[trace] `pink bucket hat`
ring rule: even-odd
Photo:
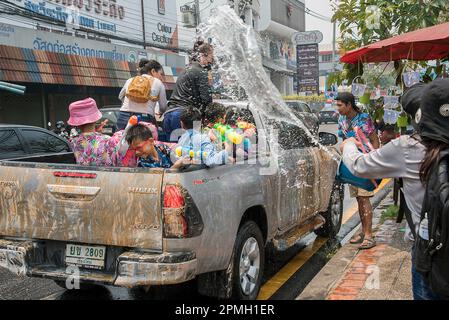
[[[95,100],[91,98],[86,99],[82,100],[71,103],[69,107],[70,117],[67,123],[72,126],[80,126],[85,124],[94,123],[102,118],[102,113],[98,109]]]

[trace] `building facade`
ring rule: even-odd
[[[291,40],[294,33],[305,30],[305,6],[303,1],[295,0],[217,0],[213,1],[207,0],[199,2],[200,21],[205,21],[214,9],[221,5],[227,4],[233,6],[236,12],[246,24],[250,25],[257,32],[259,45],[263,56],[263,62],[265,69],[271,80],[281,93],[285,95],[296,93],[296,76],[297,72],[296,57],[296,49]],[[185,16],[184,22],[179,28],[179,40],[181,44],[192,44],[196,38],[195,19],[188,12]],[[182,15],[185,10],[195,12],[194,7],[194,1],[188,0],[178,0],[179,9],[178,14]]]
[[[320,91],[325,92],[329,90],[327,83],[327,79],[329,75],[335,71],[342,71],[342,66],[339,61],[340,57],[339,49],[338,51],[337,49],[334,56],[332,49],[332,44],[324,44],[319,46],[319,63],[320,85]]]
[[[0,123],[17,123],[41,126],[61,120],[68,120],[68,106],[70,102],[90,96],[96,99],[99,106],[119,104],[118,93],[127,79],[136,74],[138,61],[142,58],[156,59],[164,66],[166,87],[169,91],[173,88],[177,75],[185,68],[185,58],[179,52],[186,49],[179,42],[177,5],[176,0],[154,0],[136,1],[114,0],[11,0],[7,2],[0,2],[0,62],[0,80],[23,85],[27,88],[23,96],[0,90]]]
[[[268,3],[264,2],[261,6],[261,16],[260,31],[265,47],[263,61],[264,59],[264,65],[273,83],[283,95],[297,94],[297,83],[296,76],[297,72],[296,47],[292,42],[292,36],[297,32],[305,31],[305,5],[303,1],[293,0],[273,0]]]

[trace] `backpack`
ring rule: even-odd
[[[129,85],[126,93],[126,97],[130,100],[137,103],[146,103],[151,100],[155,102],[154,97],[151,97],[151,90],[153,82],[152,78],[145,76],[141,75],[133,78]]]
[[[414,264],[416,268],[427,280],[433,292],[443,298],[449,298],[449,149],[441,152],[438,162],[433,167],[426,186],[426,191],[422,209],[419,230],[416,234],[413,254]],[[425,234],[426,225],[428,226],[427,230],[428,238]]]

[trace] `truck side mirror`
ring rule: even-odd
[[[330,133],[324,132],[320,132],[319,135],[319,143],[325,146],[333,146],[337,144],[338,143],[338,139],[336,135]]]

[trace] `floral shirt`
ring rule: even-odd
[[[367,139],[369,140],[369,136],[376,131],[373,122],[370,117],[367,113],[360,113],[351,120],[347,119],[347,116],[340,115],[338,122],[338,136],[344,140],[351,137],[357,138],[354,129],[355,127],[359,127]]]
[[[157,168],[168,168],[172,167],[173,163],[171,162],[170,155],[170,151],[169,147],[163,144],[159,144],[154,146],[158,154],[158,160],[156,160],[150,156],[149,156],[145,158],[141,157],[138,161],[138,166],[140,167]]]
[[[132,158],[132,155],[129,155],[127,149],[122,152],[119,151],[119,144],[123,134],[123,130],[115,133],[112,137],[96,132],[86,133],[82,133],[78,136],[71,138],[70,143],[76,159],[77,164],[91,166],[124,166],[125,158]],[[128,165],[129,159],[126,161]]]

